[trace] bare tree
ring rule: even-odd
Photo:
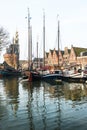
[[[10,42],[9,37],[9,33],[2,27],[0,27],[0,52],[4,50],[2,49],[4,49],[8,46]]]

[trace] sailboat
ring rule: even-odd
[[[24,76],[23,80],[24,79],[26,81],[34,81],[43,80],[47,82],[59,82],[60,83],[61,82],[62,72],[61,70],[54,70],[53,73],[49,73],[51,72],[49,70],[45,70],[47,72],[45,74],[43,71],[44,71],[43,69],[42,71],[42,74],[39,73],[39,71],[33,71],[32,69],[30,70],[27,72],[26,71],[27,74],[26,75],[28,76]],[[43,19],[43,68],[45,68],[45,14],[44,12]],[[58,67],[59,65],[59,20],[58,22]],[[28,21],[29,19],[28,24],[28,28],[30,28],[30,15],[28,15]],[[30,66],[30,62],[29,63],[30,60],[29,58],[28,61],[29,64],[28,65]],[[28,51],[31,51],[29,49],[28,47]],[[33,66],[30,67],[31,69],[32,67]],[[29,37],[29,34],[28,35]],[[30,46],[30,43],[29,44]]]
[[[30,18],[29,7],[28,9],[28,70],[26,70],[23,74],[22,80],[23,82],[26,81],[32,82],[33,81],[41,80],[41,76],[37,71],[33,70],[32,56],[32,33],[31,35],[32,31],[30,24]]]
[[[62,71],[60,69],[54,70],[53,73],[50,73],[50,72],[49,73],[42,76],[42,80],[46,81],[47,82],[51,83],[52,82],[53,83],[54,82],[54,83],[61,83],[62,82],[62,76],[63,76]],[[59,68],[59,21],[58,21],[58,68]],[[44,37],[46,37],[44,36]],[[45,20],[44,20],[45,21]],[[45,25],[45,24],[44,24]],[[45,30],[45,29],[44,30]],[[44,34],[45,35],[45,34]],[[44,40],[45,41],[45,40]]]

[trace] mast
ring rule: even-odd
[[[45,12],[43,12],[43,64],[45,68]]]
[[[30,39],[29,35],[30,31],[30,18],[29,7],[28,10],[28,69],[30,65],[30,50],[29,52],[30,46]]]
[[[32,26],[30,26],[30,63],[32,63]]]
[[[58,68],[59,66],[59,32],[60,34],[59,27],[59,19],[58,22]]]
[[[38,67],[38,40],[37,42],[37,69]]]

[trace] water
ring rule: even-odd
[[[61,85],[52,85],[45,82],[24,83],[20,83],[18,79],[14,78],[12,79],[4,79],[0,80],[0,130],[87,130],[87,86],[86,84],[82,84],[70,83],[71,84],[65,83]]]

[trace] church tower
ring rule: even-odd
[[[4,55],[4,60],[7,64],[9,66],[13,68],[18,69],[19,67],[19,40],[18,31],[16,31],[15,36],[14,38],[13,36],[12,44],[10,44],[10,46],[6,49],[6,53]]]
[[[19,49],[19,38],[18,31],[16,31],[14,41],[14,45],[13,43],[14,47],[14,54],[16,55],[16,59],[17,69],[19,68],[19,52],[20,54]]]

